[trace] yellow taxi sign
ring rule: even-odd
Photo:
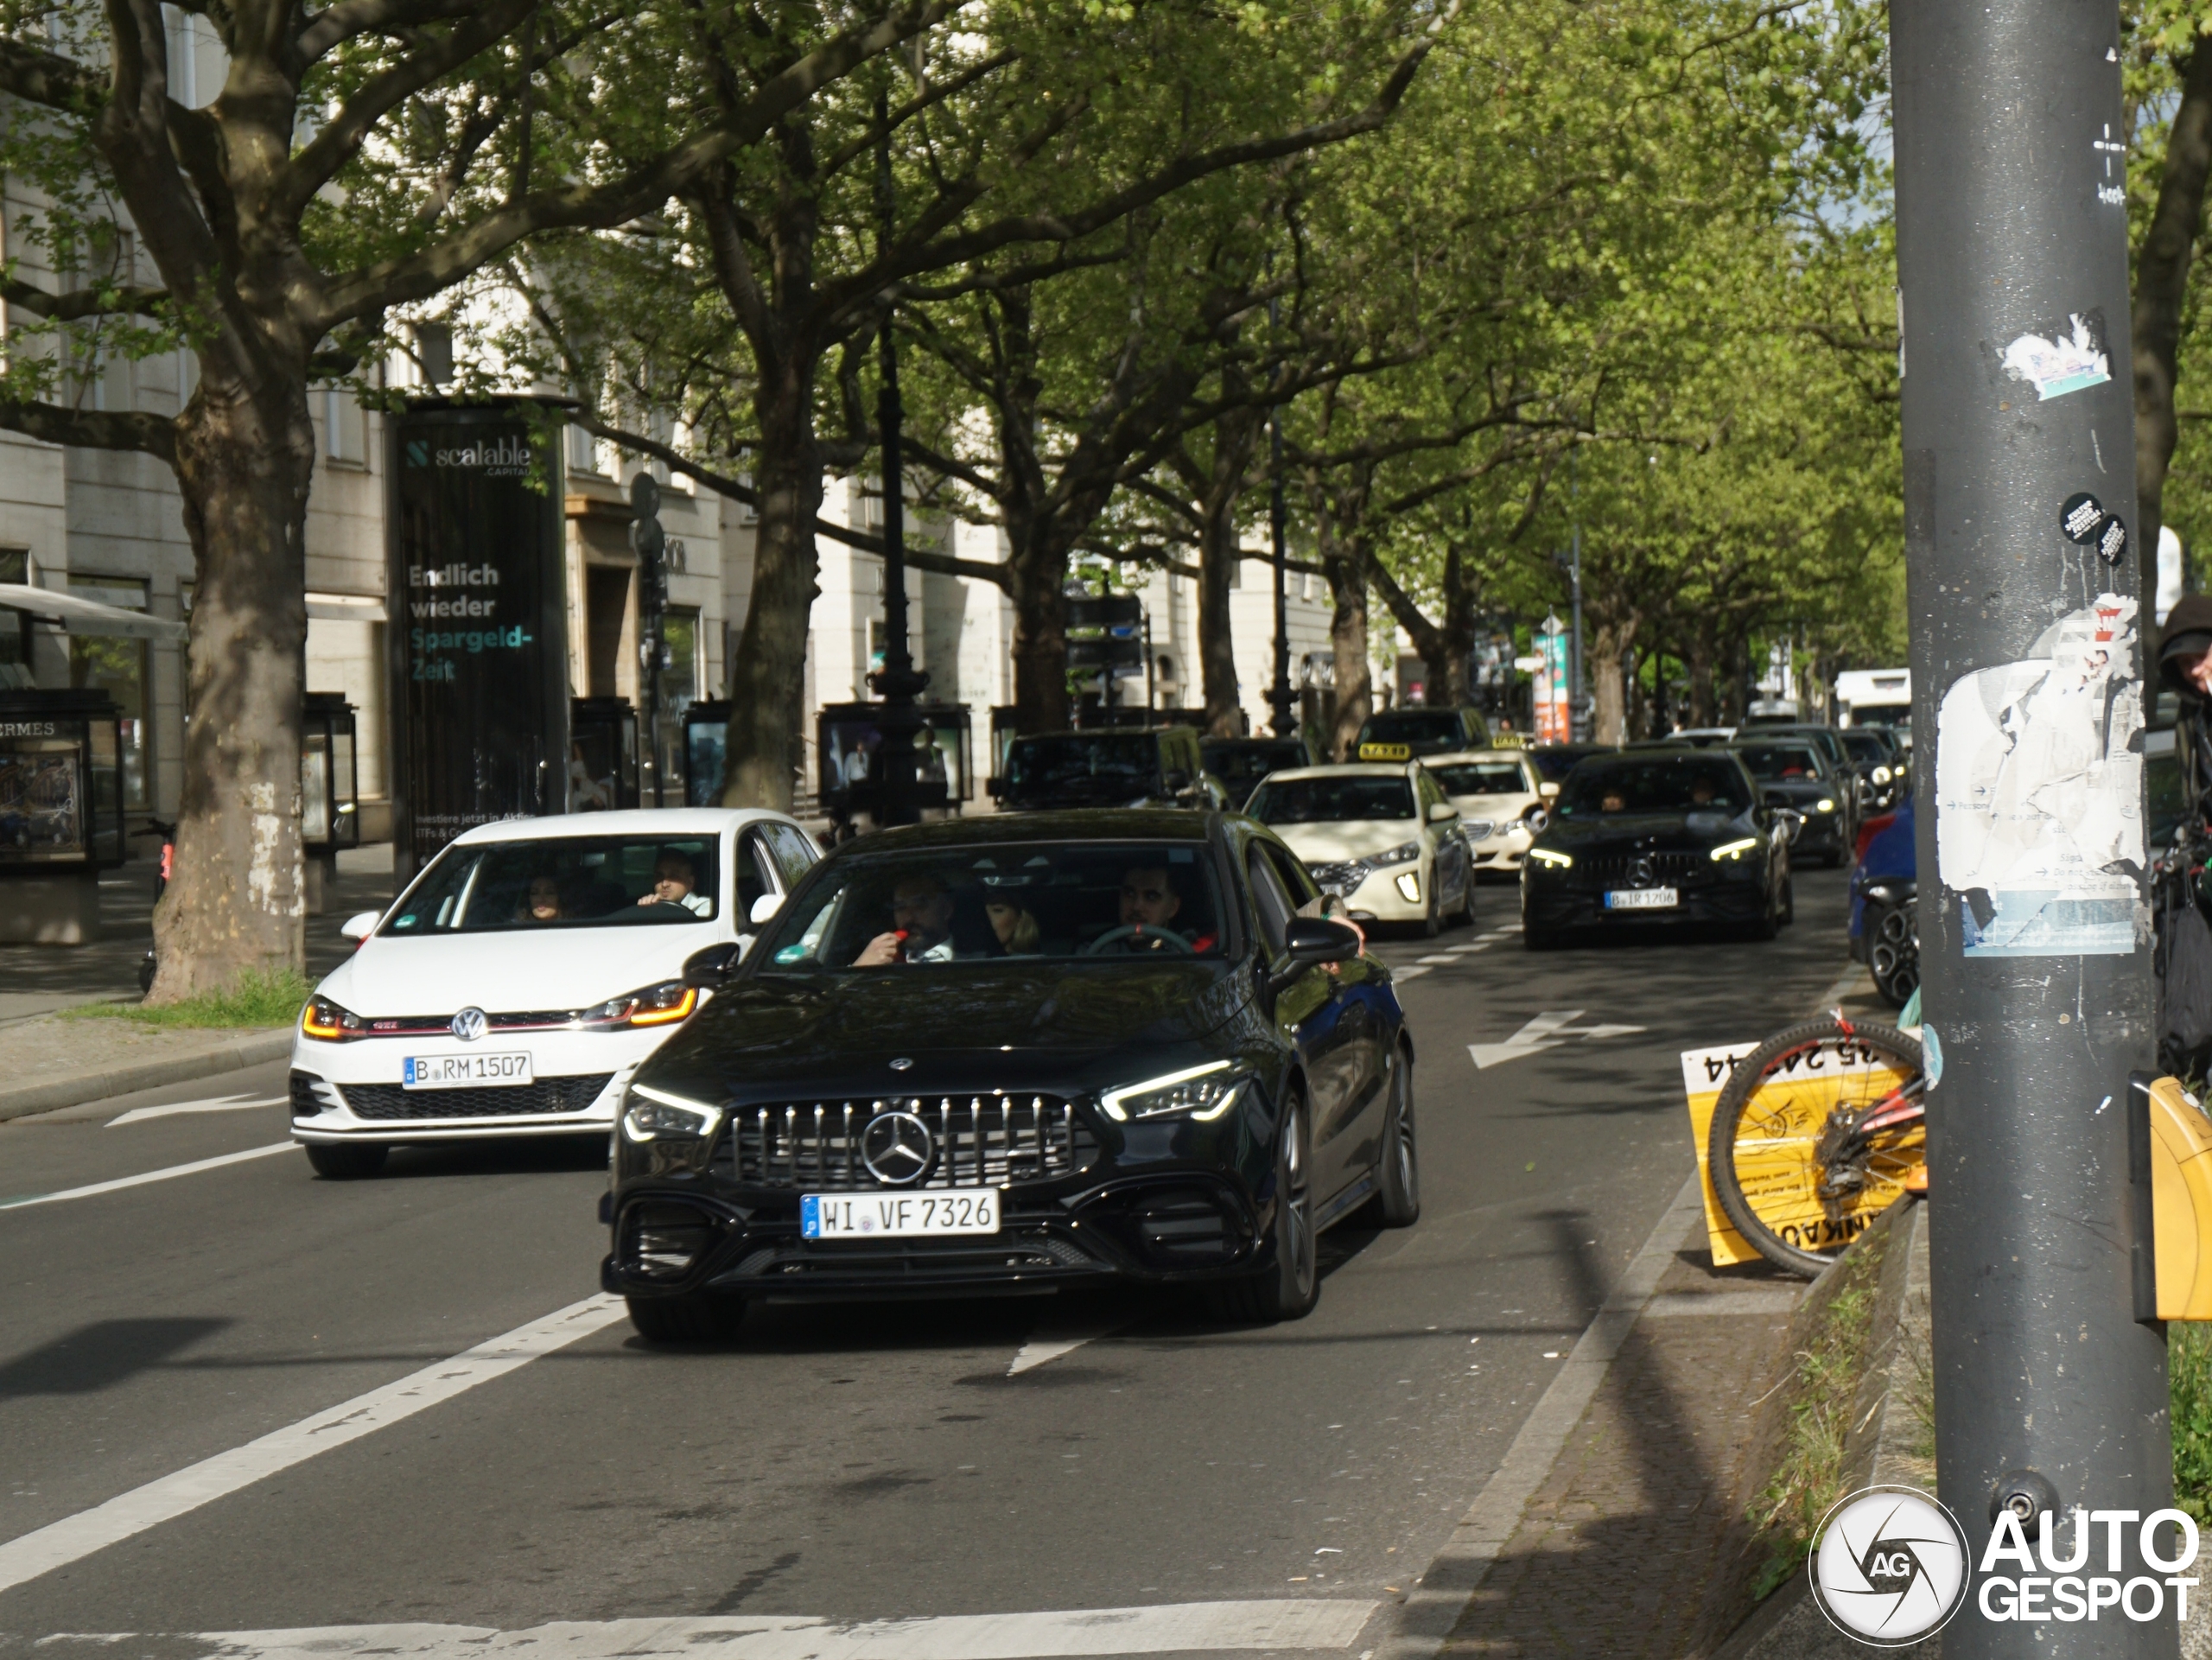
[[[1362,742],[1358,747],[1358,758],[1361,761],[1376,762],[1403,761],[1411,759],[1411,747],[1408,743]]]
[[[1493,731],[1491,739],[1491,747],[1496,749],[1521,749],[1526,747],[1526,735],[1516,731]]]

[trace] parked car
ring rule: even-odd
[[[1902,1008],[1919,983],[1914,811],[1910,795],[1892,811],[1869,818],[1859,834],[1849,885],[1848,941],[1852,959],[1868,964],[1878,994],[1894,1008]]]
[[[1004,811],[1034,811],[1094,806],[1173,806],[1213,811],[1230,805],[1227,790],[1207,774],[1196,728],[1180,726],[1146,728],[1105,728],[1021,736],[1011,741],[1002,775],[991,778],[987,785]]]
[[[1844,862],[1853,844],[1847,830],[1854,826],[1845,801],[1855,780],[1848,774],[1840,776],[1821,750],[1810,741],[1797,738],[1770,739],[1758,728],[1747,732],[1731,749],[1754,778],[1767,805],[1790,808],[1802,819],[1791,842],[1793,861],[1809,862],[1814,857],[1832,867]]]
[[[1256,790],[1247,811],[1274,831],[1300,855],[1323,891],[1343,899],[1357,922],[1417,923],[1428,936],[1437,934],[1447,916],[1471,921],[1475,887],[1471,858],[1460,824],[1460,814],[1421,763],[1390,765],[1350,763],[1274,773]]]
[[[1461,828],[1478,876],[1489,872],[1517,875],[1527,849],[1546,821],[1548,805],[1560,787],[1543,779],[1526,752],[1495,749],[1440,754],[1426,758],[1423,764],[1461,814]]]
[[[793,893],[713,1001],[634,1078],[613,1148],[604,1288],[627,1299],[632,1324],[650,1340],[697,1339],[726,1332],[751,1299],[881,1299],[1129,1282],[1201,1286],[1221,1315],[1262,1322],[1303,1316],[1319,1294],[1316,1236],[1346,1217],[1403,1227],[1420,1213],[1411,1044],[1387,966],[1364,952],[1356,930],[1316,914],[1325,902],[1296,855],[1269,831],[1237,815],[1119,811],[952,820],[880,832],[836,849]]]
[[[1359,730],[1354,754],[1360,761],[1402,761],[1431,754],[1491,747],[1491,736],[1485,718],[1478,710],[1466,707],[1412,707],[1381,712],[1370,716]]]
[[[441,851],[383,913],[362,913],[342,925],[358,950],[317,987],[301,1015],[289,1077],[293,1132],[318,1174],[336,1179],[373,1175],[394,1144],[609,1133],[631,1075],[696,1008],[700,992],[686,981],[687,964],[734,958],[751,937],[755,911],[765,915],[820,856],[812,838],[791,818],[756,810],[617,811],[498,822],[468,830]]]
[[[1793,917],[1787,823],[1782,811],[1762,801],[1754,781],[1734,753],[1685,751],[1597,756],[1580,763],[1563,784],[1548,823],[1529,849],[1522,872],[1523,942],[1529,951],[1551,950],[1580,932],[1700,925],[1739,925],[1766,939]]]
[[[1242,807],[1261,780],[1274,771],[1313,766],[1319,760],[1302,736],[1274,738],[1203,739],[1200,747],[1205,769],[1223,785],[1232,807]]]

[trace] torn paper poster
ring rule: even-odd
[[[2097,319],[2080,314],[2070,314],[2067,328],[2050,338],[2031,333],[2016,337],[2004,349],[2001,359],[2004,370],[2011,377],[2034,385],[2041,402],[2106,382],[2110,378],[2108,359]]]
[[[2029,658],[1970,672],[1947,689],[1939,709],[1936,781],[1939,872],[1942,884],[1959,896],[1962,938],[1967,956],[2127,954],[2135,949],[2135,913],[2145,860],[2140,757],[2130,746],[2142,722],[2139,683],[2135,677],[2137,601],[2106,593],[2088,607],[2063,614],[2037,640]]]

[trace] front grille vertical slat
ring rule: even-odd
[[[746,1184],[802,1190],[865,1191],[881,1187],[867,1167],[861,1149],[868,1127],[880,1113],[906,1110],[918,1116],[936,1138],[938,1161],[919,1187],[933,1189],[1052,1179],[1085,1167],[1099,1155],[1096,1142],[1070,1102],[1060,1097],[977,1092],[968,1096],[814,1102],[744,1108],[736,1113],[716,1163],[728,1157],[729,1173]]]

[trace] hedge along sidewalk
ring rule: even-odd
[[[283,1059],[290,1053],[294,1035],[290,1025],[271,1029],[153,1027],[120,1018],[91,1019],[44,1016],[0,1027],[0,1122],[35,1116],[120,1095],[236,1071]]]

